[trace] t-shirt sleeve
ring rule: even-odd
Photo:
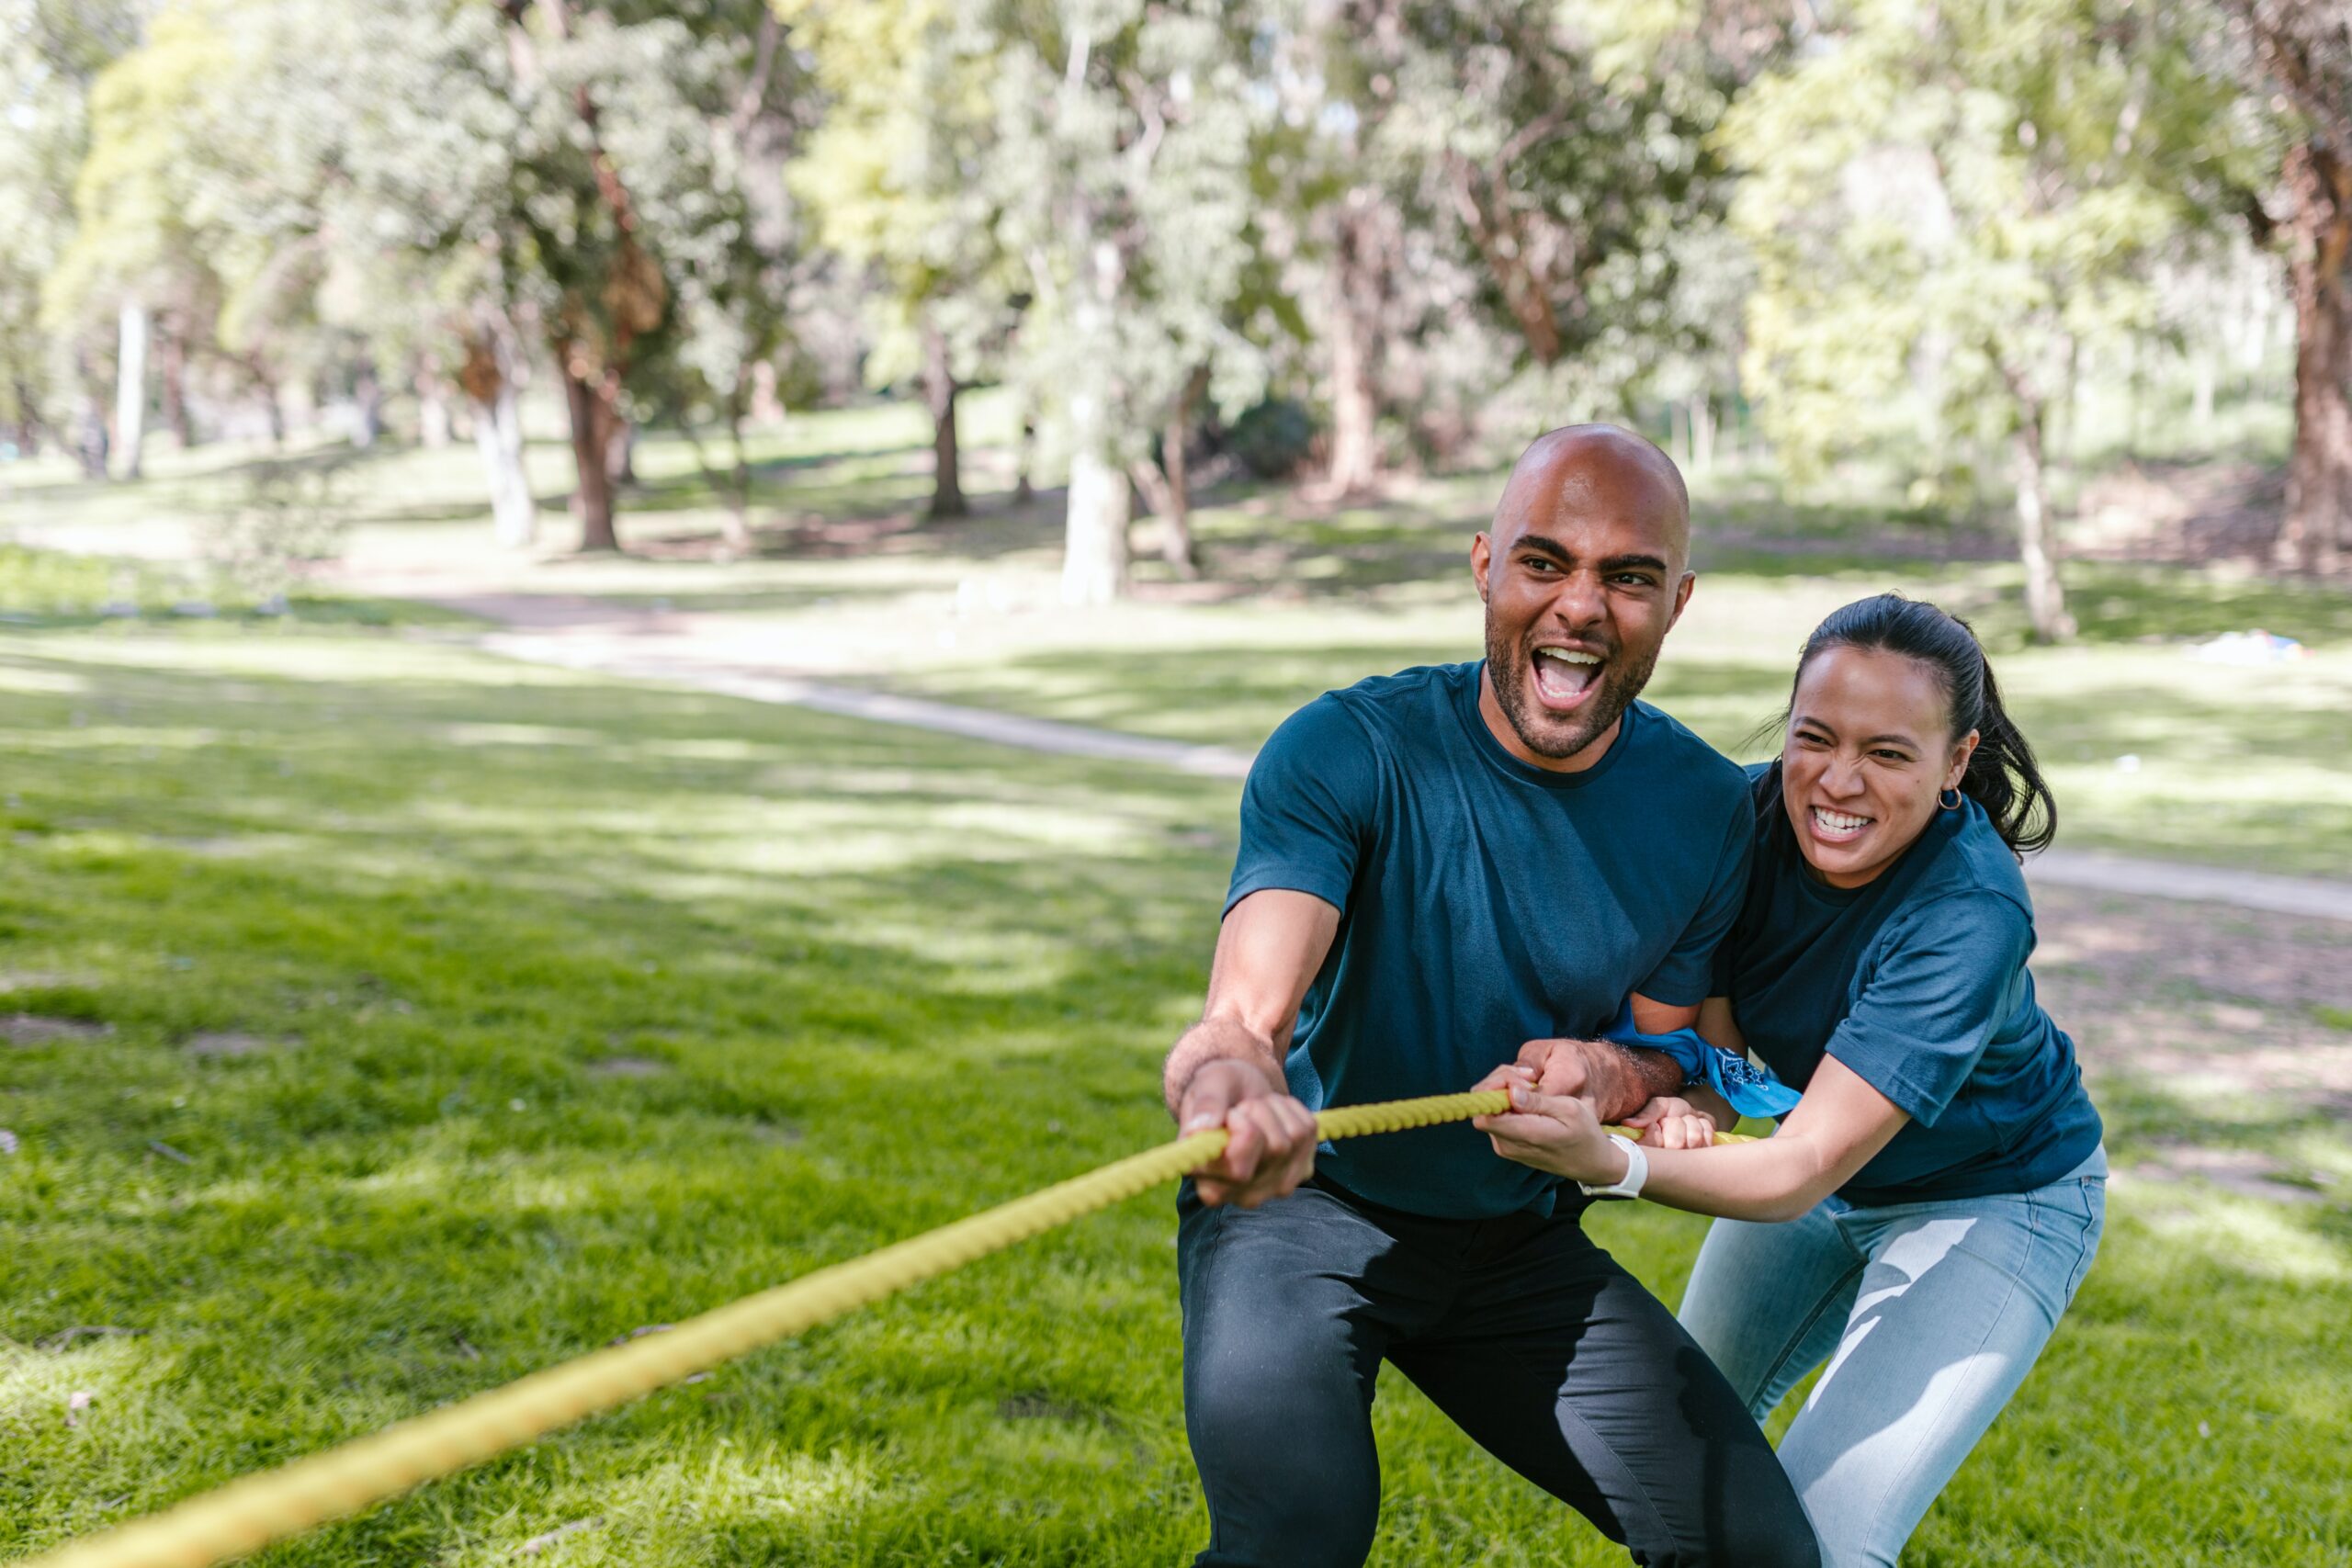
[[[1885,934],[1880,957],[1825,1049],[1923,1125],[1932,1126],[1973,1072],[1984,1049],[2015,1007],[2020,978],[2033,942],[2030,916],[2012,900],[1995,892],[1979,891],[1951,895],[1923,905]]]
[[[1712,874],[1704,898],[1671,950],[1636,988],[1639,995],[1670,1006],[1696,1005],[1715,990],[1714,957],[1734,923],[1744,901],[1753,847],[1754,809],[1744,790],[1719,842],[1713,849]]]
[[[1380,786],[1380,762],[1372,737],[1337,697],[1328,694],[1295,712],[1275,730],[1250,767],[1240,807],[1239,848],[1225,909],[1255,892],[1275,888],[1306,892],[1344,910],[1362,858],[1372,839]]]

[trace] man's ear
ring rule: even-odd
[[[1491,547],[1488,536],[1482,531],[1475,535],[1471,551],[1471,561],[1476,589],[1483,604],[1488,595],[1488,578],[1491,560]]]
[[[1686,570],[1676,585],[1674,604],[1668,626],[1668,631],[1678,623],[1690,598],[1695,583],[1695,573]]]

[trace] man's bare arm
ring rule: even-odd
[[[1665,1053],[1596,1040],[1549,1039],[1525,1042],[1518,1055],[1518,1064],[1536,1071],[1543,1093],[1585,1099],[1603,1123],[1623,1122],[1657,1098],[1677,1094],[1686,1084],[1679,1064]],[[1635,1026],[1644,1033],[1662,1034],[1696,1025],[1700,1006],[1664,1004],[1636,994],[1631,999]]]
[[[1220,1161],[1195,1176],[1196,1191],[1211,1205],[1231,1201],[1249,1208],[1292,1190],[1311,1173],[1316,1141],[1312,1115],[1287,1091],[1283,1062],[1299,1004],[1329,951],[1340,920],[1337,908],[1310,894],[1269,888],[1244,897],[1222,922],[1203,1019],[1182,1036],[1170,1053],[1163,1073],[1163,1098],[1185,1134],[1225,1125],[1233,1135]]]

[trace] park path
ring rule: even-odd
[[[1242,750],[1128,733],[967,706],[807,678],[762,657],[757,643],[737,636],[712,636],[728,617],[638,607],[582,596],[493,593],[443,593],[429,601],[492,621],[501,628],[475,639],[482,649],[508,658],[618,677],[674,684],[764,703],[786,705],[1041,752],[1163,766],[1202,776],[1241,779],[1254,754]],[[2052,849],[2027,862],[2028,877],[2037,885],[2121,896],[2221,904],[2266,913],[2352,922],[2352,883],[2212,867],[2081,850]]]

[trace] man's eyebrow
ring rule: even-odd
[[[1645,553],[1631,553],[1606,558],[1599,563],[1599,570],[1605,573],[1645,568],[1664,574],[1668,569],[1668,563],[1663,557]],[[1565,547],[1544,536],[1530,533],[1517,540],[1512,547],[1533,550],[1564,565],[1575,565],[1575,555]]]

